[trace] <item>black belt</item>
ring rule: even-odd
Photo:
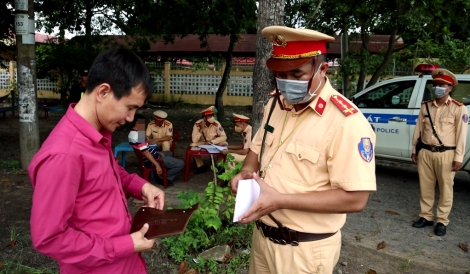
[[[433,146],[422,143],[422,148],[429,150],[433,152],[443,152],[447,150],[454,150],[457,148],[455,147],[439,146]]]
[[[333,236],[337,232],[331,233],[318,234],[310,233],[300,232],[284,227],[280,228],[269,226],[260,221],[256,221],[256,225],[260,232],[271,241],[277,244],[285,245],[289,244],[293,246],[298,246],[299,242],[305,242],[321,240]]]

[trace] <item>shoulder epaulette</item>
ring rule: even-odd
[[[166,126],[170,126],[173,125],[169,122],[165,120],[164,123]]]
[[[149,125],[151,125],[155,124],[155,121],[151,120],[153,121],[150,121]]]
[[[268,93],[268,97],[272,97],[276,95],[276,90],[274,90]]]
[[[434,100],[425,100],[427,101],[422,101],[422,104],[425,104],[429,102],[432,102]]]
[[[345,116],[349,116],[350,115],[358,112],[358,109],[354,106],[349,103],[345,98],[339,95],[332,95],[330,98],[330,99],[341,111]]]
[[[453,99],[452,98],[452,102],[458,105],[459,106],[464,106],[464,103],[461,102],[457,100]]]

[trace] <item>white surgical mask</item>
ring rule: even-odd
[[[432,88],[434,93],[435,98],[442,98],[446,93],[446,89],[448,88],[442,87],[437,87],[437,86]]]
[[[309,91],[309,81],[291,80],[276,78],[277,86],[279,90],[282,94],[287,102],[293,104],[300,104],[305,103],[311,100],[315,96],[317,91],[322,83],[322,79],[316,89],[311,94]],[[310,79],[310,80],[314,78],[320,69],[318,68],[314,75]]]
[[[242,127],[238,126],[234,126],[236,127],[234,128],[236,132],[242,132]]]
[[[211,124],[215,122],[215,118],[213,117],[210,118],[209,119],[208,117],[207,122],[211,123]]]

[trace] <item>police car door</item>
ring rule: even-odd
[[[372,88],[364,91],[364,93],[359,93],[354,100],[355,104],[359,107],[374,129],[377,137],[377,144],[375,144],[375,152],[377,156],[385,155],[389,158],[404,159],[409,159],[410,155],[411,130],[410,126],[415,122],[413,118],[413,110],[410,106],[415,107],[417,96],[415,91],[418,79],[415,75],[410,77],[402,77],[386,81],[378,84]]]

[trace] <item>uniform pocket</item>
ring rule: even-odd
[[[454,128],[454,125],[455,121],[453,117],[444,117],[439,119],[440,127],[441,131],[444,132],[452,132]]]
[[[290,142],[285,151],[285,155],[286,159],[283,159],[283,163],[285,164],[287,168],[286,177],[290,179],[294,182],[298,184],[305,185],[312,185],[315,180],[315,177],[317,168],[317,164],[321,154],[320,150],[302,143],[298,142]]]
[[[273,143],[275,138],[274,134],[270,132],[267,132],[266,137],[264,143],[268,146],[272,146]]]

